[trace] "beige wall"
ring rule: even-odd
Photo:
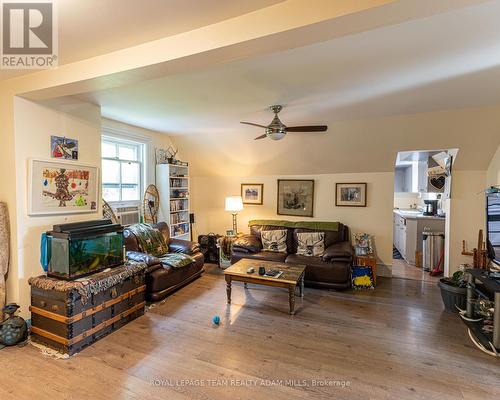
[[[478,233],[480,229],[485,229],[485,214],[484,195],[483,191],[486,186],[486,171],[454,171],[452,182],[452,195],[447,211],[451,218],[447,218],[447,235],[450,243],[448,256],[449,262],[449,270],[451,274],[457,270],[461,263],[472,263],[472,257],[461,255],[462,247],[462,241],[466,240],[469,249],[477,247]]]
[[[392,233],[393,219],[392,214],[394,198],[392,173],[355,173],[351,174],[335,174],[288,176],[232,177],[193,177],[191,183],[192,207],[196,217],[196,223],[193,230],[195,236],[208,232],[222,233],[231,228],[231,214],[224,211],[224,197],[240,194],[240,183],[264,183],[264,202],[263,206],[245,205],[243,211],[238,214],[239,231],[248,233],[248,220],[258,218],[302,219],[297,217],[280,216],[276,215],[277,179],[286,178],[315,179],[315,195],[314,220],[339,221],[349,226],[353,232],[366,232],[374,236],[379,262],[388,265],[392,265]],[[471,248],[476,245],[478,230],[484,228],[484,197],[477,193],[484,189],[486,178],[486,171],[455,171],[453,176],[452,199],[445,208],[449,213],[447,233],[450,245],[446,258],[450,274],[457,270],[460,264],[472,261],[470,257],[462,256],[462,240],[466,240]],[[368,182],[368,206],[365,208],[335,207],[334,188],[336,182]]]
[[[13,264],[8,280],[8,300],[17,302],[22,306],[22,315],[27,316],[30,297],[29,278],[43,273],[39,262],[40,254],[40,233],[51,229],[54,224],[102,218],[100,212],[74,215],[48,216],[28,216],[27,200],[28,196],[28,167],[30,158],[50,159],[50,135],[68,136],[79,140],[79,163],[101,167],[101,122],[100,107],[84,103],[65,108],[65,110],[50,108],[16,97],[14,102],[15,128],[15,175],[17,201],[17,232],[13,231],[17,245],[17,262]],[[168,136],[106,119],[105,124],[119,130],[138,134],[150,140],[151,154],[155,147],[162,147],[170,143]],[[154,159],[150,162],[154,164]]]
[[[374,235],[375,243],[380,261],[390,265],[392,261],[392,220],[393,198],[393,173],[364,173],[362,174],[338,174],[283,176],[238,177],[194,177],[191,182],[192,206],[196,217],[195,234],[212,232],[223,233],[233,225],[230,213],[224,211],[224,200],[226,196],[240,195],[240,183],[264,183],[264,202],[263,206],[251,205],[245,205],[243,211],[238,215],[239,230],[244,232],[248,231],[248,220],[258,218],[275,218],[295,220],[309,220],[309,218],[301,218],[276,215],[277,179],[286,178],[315,179],[315,191],[314,220],[339,221],[349,226],[353,232],[367,232]],[[367,208],[341,207],[335,207],[335,182],[368,182]]]
[[[9,277],[9,286],[18,285],[17,290],[9,294],[10,300],[18,302],[21,306],[22,315],[28,315],[28,309],[30,301],[30,289],[28,283],[28,279],[43,272],[39,262],[40,254],[40,236],[43,231],[50,230],[54,224],[100,218],[100,212],[72,215],[50,216],[28,216],[28,167],[30,158],[50,159],[50,135],[66,136],[79,140],[79,158],[78,162],[100,167],[100,110],[97,106],[86,104],[75,106],[65,112],[56,110],[16,97],[14,103],[15,127],[15,134],[17,213],[17,232],[13,232],[17,237],[17,265],[11,266],[17,271],[17,281]]]
[[[489,165],[487,172],[487,186],[498,185],[500,185],[500,146],[499,146]]]

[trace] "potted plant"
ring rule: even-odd
[[[464,270],[459,270],[454,273],[451,278],[441,278],[438,284],[441,291],[441,295],[445,308],[446,312],[458,313],[458,308],[464,310],[466,307],[467,283],[464,278]]]

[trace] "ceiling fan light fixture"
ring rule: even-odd
[[[286,134],[286,130],[282,128],[278,129],[268,128],[266,130],[266,136],[273,140],[279,140],[283,138]]]

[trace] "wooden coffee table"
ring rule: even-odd
[[[232,281],[237,281],[244,282],[245,286],[249,283],[287,288],[289,293],[289,300],[290,314],[294,316],[295,310],[295,290],[298,285],[301,297],[303,297],[304,289],[304,279],[305,265],[264,261],[249,259],[242,259],[224,270],[227,294],[227,302],[231,304],[231,287]],[[277,278],[259,275],[258,270],[263,266],[266,270],[273,269],[283,271],[283,274]],[[251,266],[255,271],[251,274],[246,272]]]

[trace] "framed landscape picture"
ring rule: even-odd
[[[257,205],[263,205],[263,184],[241,183],[241,196],[244,204]]]
[[[99,192],[98,187],[98,168],[94,166],[81,165],[68,162],[56,161],[48,161],[31,159],[29,169],[29,215],[71,214],[76,213],[96,212]]]
[[[277,214],[280,215],[298,216],[305,217],[313,217],[314,197],[314,180],[284,180],[280,179],[278,182],[277,207]]]
[[[338,206],[362,207],[366,207],[367,203],[367,183],[336,183],[336,198],[335,205]]]

